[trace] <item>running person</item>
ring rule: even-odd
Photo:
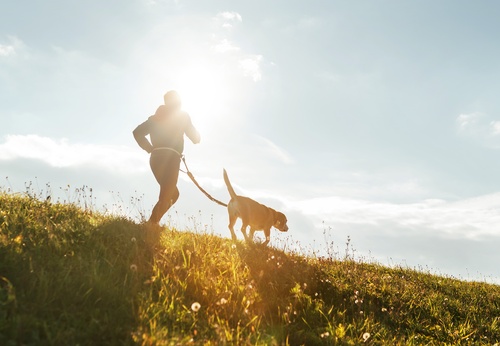
[[[179,192],[177,185],[181,158],[184,147],[184,134],[195,144],[200,143],[200,134],[193,125],[188,114],[181,110],[181,102],[178,92],[171,90],[164,95],[164,105],[159,106],[154,115],[150,116],[146,121],[138,126],[133,132],[134,137],[140,147],[150,154],[150,166],[155,177],[160,186],[159,200],[154,207],[150,218],[148,222],[152,224],[158,225],[162,217],[177,200],[179,196]],[[145,136],[150,135],[150,142]]]

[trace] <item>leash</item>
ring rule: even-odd
[[[181,169],[180,170],[181,172],[186,173],[189,177],[202,193],[206,195],[210,200],[222,206],[227,207],[227,204],[224,203],[218,200],[212,196],[199,185],[194,176],[189,169],[185,159],[185,155],[181,155],[181,158],[186,168],[186,172]]]

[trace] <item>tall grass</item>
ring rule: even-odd
[[[341,260],[334,256],[318,258],[256,245],[237,243],[209,234],[162,229],[156,243],[153,230],[124,218],[102,214],[69,203],[54,203],[32,196],[2,193],[0,197],[0,344],[5,345],[86,345],[109,344],[175,345],[179,344],[318,345],[491,345],[500,342],[500,287],[484,283],[468,282],[428,274],[404,268],[388,268],[375,264],[360,263],[348,256]]]

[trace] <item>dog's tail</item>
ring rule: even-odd
[[[237,196],[229,180],[226,170],[224,168],[223,173],[224,180],[228,190],[231,197],[231,198],[235,198]]]

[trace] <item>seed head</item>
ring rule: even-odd
[[[193,312],[197,312],[199,311],[201,307],[200,303],[196,302],[194,302],[193,304],[192,302],[191,309]]]

